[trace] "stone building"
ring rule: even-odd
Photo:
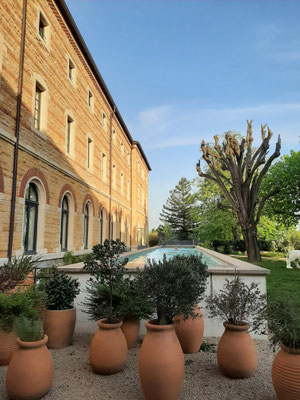
[[[61,259],[67,250],[79,254],[90,251],[93,245],[102,242],[106,238],[121,238],[130,248],[146,244],[148,220],[148,173],[151,169],[140,144],[132,138],[63,0],[0,0],[0,262],[4,262],[9,255],[40,254],[44,260]]]

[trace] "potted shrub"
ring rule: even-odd
[[[178,255],[168,260],[165,256],[162,261],[149,260],[138,278],[140,290],[144,293],[152,310],[156,312],[157,319],[149,321],[145,324],[147,331],[140,350],[138,364],[140,377],[144,398],[148,400],[178,399],[180,395],[184,372],[184,361],[182,349],[176,335],[173,320],[174,316],[181,314],[184,319],[195,316],[194,311],[195,306],[201,293],[202,276],[197,267],[196,259],[190,264],[190,258]],[[198,257],[198,266],[202,265],[201,257]]]
[[[48,339],[43,330],[43,324],[41,320],[37,318],[29,318],[22,316],[17,321],[18,349],[15,352],[8,366],[6,377],[6,388],[9,398],[21,400],[35,400],[44,396],[49,390],[52,385],[54,373],[53,362],[49,351],[46,345]]]
[[[52,267],[49,271],[48,277],[43,277],[39,286],[44,288],[46,295],[46,309],[44,313],[44,329],[45,333],[48,337],[48,347],[53,349],[64,348],[71,344],[74,332],[76,320],[76,310],[74,306],[74,299],[80,293],[78,280],[67,276],[63,271],[59,271],[56,267]]]
[[[264,315],[266,304],[266,295],[261,294],[257,283],[253,283],[249,286],[241,281],[240,277],[237,275],[231,280],[226,279],[226,283],[220,293],[210,296],[206,299],[210,317],[218,317],[224,321],[225,330],[219,342],[218,349],[218,362],[221,372],[225,375],[232,378],[247,378],[253,375],[257,368],[258,360],[256,346],[249,333],[250,323],[252,326],[252,331],[258,331],[264,328]]]
[[[34,302],[32,296],[27,292],[18,292],[7,294],[0,292],[0,365],[8,365],[9,362],[14,352],[17,348],[17,338],[14,331],[14,325],[15,321],[20,315],[31,316],[35,315],[37,313],[34,309]]]
[[[128,277],[124,281],[121,290],[120,313],[122,316],[123,323],[121,329],[125,337],[127,343],[128,349],[132,348],[136,343],[139,334],[140,328],[140,320],[143,319],[145,320],[150,318],[151,311],[146,298],[144,294],[139,289],[138,282],[138,278],[136,279]]]
[[[89,351],[89,359],[92,370],[97,373],[102,374],[112,374],[122,370],[127,357],[127,344],[124,336],[121,330],[122,323],[121,318],[120,308],[114,298],[122,281],[125,270],[124,266],[128,260],[119,257],[126,249],[125,244],[119,240],[105,240],[103,245],[99,244],[93,247],[93,254],[84,263],[84,268],[92,273],[87,286],[87,296],[84,304],[87,313],[91,314],[91,319],[103,317],[97,321],[99,329],[95,334],[92,340]]]
[[[15,257],[0,268],[0,291],[10,291],[23,290],[29,286],[32,286],[34,282],[34,276],[33,271],[34,267],[38,260],[38,259],[32,260],[34,259],[30,256],[23,255],[19,258]]]
[[[278,345],[281,345],[281,349],[277,354],[274,360],[272,368],[272,379],[274,387],[278,400],[295,399],[300,399],[300,393],[300,316],[298,299],[289,298],[289,299],[278,296],[268,300],[267,315],[269,333],[271,342],[275,351]]]
[[[182,315],[177,315],[174,317],[175,325],[175,330],[183,351],[186,354],[194,353],[199,351],[203,339],[204,331],[204,325],[203,316],[197,302],[195,302],[194,316],[190,316],[185,320]],[[189,258],[189,263],[191,267],[194,263],[197,271],[200,274],[199,279],[199,289],[198,302],[203,299],[203,296],[206,288],[208,275],[207,269],[207,265],[200,260],[198,256],[192,255]]]

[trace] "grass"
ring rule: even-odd
[[[278,256],[263,255],[262,256],[262,261],[255,264],[257,265],[270,270],[272,272],[266,276],[267,280],[267,290],[268,296],[280,295],[287,298],[292,298],[298,305],[300,310],[300,297],[299,293],[300,285],[300,270],[295,268],[291,269],[286,268],[286,259]],[[247,257],[240,257],[236,256],[234,257],[247,262]]]

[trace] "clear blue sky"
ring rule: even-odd
[[[282,139],[282,154],[288,154],[291,149],[299,150],[300,122],[300,1],[254,0],[225,1],[203,0],[65,0],[97,65],[134,139],[140,141],[153,170],[149,176],[149,201],[150,229],[159,225],[159,213],[169,194],[181,177],[196,178],[195,164],[200,157],[199,147],[201,140],[211,141],[213,136],[229,130],[235,130],[245,133],[247,119],[254,119],[254,146],[260,142],[260,123],[268,123],[274,134],[272,141],[273,150],[278,133]]]

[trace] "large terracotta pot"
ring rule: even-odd
[[[197,317],[193,319],[190,317],[186,320],[184,320],[182,315],[174,317],[175,326],[175,330],[183,351],[186,354],[194,353],[199,351],[203,339],[204,331],[204,324],[203,317],[199,308],[200,307],[196,307],[195,312],[197,315]]]
[[[45,334],[49,337],[48,344],[48,348],[55,349],[63,348],[69,346],[72,342],[75,327],[76,319],[76,308],[65,310],[46,310],[44,313],[43,325]]]
[[[256,346],[248,331],[249,325],[247,324],[239,326],[231,325],[227,323],[224,323],[225,330],[219,342],[218,349],[218,363],[222,373],[227,376],[233,378],[248,378],[254,374],[257,368],[258,363],[258,359]]]
[[[14,332],[7,332],[3,331],[0,327],[0,366],[8,365],[14,353],[17,349],[18,347],[17,342],[17,338]]]
[[[128,349],[133,348],[136,343],[139,334],[140,326],[140,319],[137,317],[126,317],[123,319],[123,323],[121,329],[125,337],[127,344]]]
[[[174,324],[166,325],[157,325],[157,320],[152,320],[145,324],[147,331],[140,350],[138,365],[140,379],[144,397],[144,400],[175,400],[179,399],[184,377],[184,358],[180,344],[175,332]]]
[[[274,359],[272,369],[272,379],[274,387],[278,400],[300,400],[300,349],[293,349],[282,345],[281,349]]]
[[[92,370],[96,373],[107,375],[117,373],[123,369],[127,356],[127,344],[124,335],[121,330],[122,322],[113,324],[106,323],[106,319],[102,319],[97,322],[99,329],[95,334],[92,340],[89,351],[89,359]]]
[[[6,376],[6,388],[9,398],[15,400],[32,400],[39,399],[47,393],[51,387],[53,382],[54,371],[53,362],[49,351],[46,345],[48,337],[45,335],[43,340],[32,342],[24,342],[17,338],[17,340],[19,347],[14,354],[12,359],[9,364]]]

